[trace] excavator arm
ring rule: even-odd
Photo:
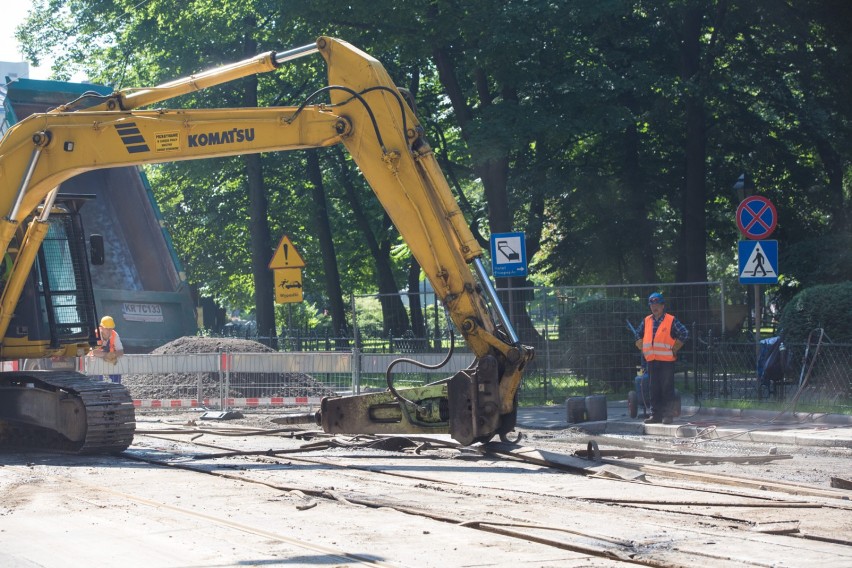
[[[472,367],[447,380],[414,389],[396,390],[390,385],[387,393],[325,398],[316,419],[330,433],[448,433],[465,445],[507,433],[514,429],[517,393],[526,364],[534,357],[532,349],[519,343],[481,261],[482,254],[424,137],[423,128],[379,61],[343,41],[321,36],[316,44],[277,54],[272,53],[152,88],[121,91],[107,97],[75,101],[48,113],[33,115],[10,128],[0,143],[0,251],[7,252],[26,219],[32,219],[15,252],[14,267],[0,298],[0,337],[4,337],[45,232],[44,226],[60,183],[88,170],[232,155],[345,145],[427,276],[453,322],[477,359]],[[277,68],[282,62],[319,51],[328,64],[329,85],[299,107],[212,109],[206,110],[172,109],[137,110],[198,89]],[[332,104],[312,101],[326,91]]]

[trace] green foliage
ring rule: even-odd
[[[377,297],[373,296],[356,297],[356,311],[358,318],[357,324],[359,332],[364,338],[369,337],[373,338],[385,336],[384,325],[381,303]]]
[[[52,55],[57,79],[82,70],[92,79],[119,88],[154,85],[270,50],[280,51],[309,43],[322,33],[343,38],[381,60],[398,85],[412,90],[429,139],[475,233],[514,230],[526,232],[533,282],[559,284],[675,281],[683,264],[708,268],[711,279],[736,280],[734,211],[740,199],[730,187],[743,170],[755,180],[755,191],[772,199],[778,210],[782,276],[805,287],[850,280],[849,157],[852,153],[852,107],[846,102],[851,89],[852,3],[815,0],[776,3],[592,1],[460,2],[415,0],[363,3],[334,0],[269,1],[73,0],[36,0],[27,23],[15,32],[31,62]],[[154,187],[192,285],[239,308],[253,302],[252,234],[244,163],[236,159],[163,167]],[[269,206],[267,218],[272,239],[289,234],[309,261],[304,276],[306,297],[323,306],[324,275],[301,156],[262,156]],[[323,152],[321,160],[343,290],[358,293],[376,291],[376,266],[361,230],[352,221],[352,202],[341,187],[342,169]],[[325,83],[324,63],[318,58],[300,60],[257,78],[259,106],[296,104]],[[230,107],[245,105],[245,80],[182,96],[167,106]],[[684,13],[699,11],[697,68],[685,75],[682,37]],[[374,199],[363,207],[382,247],[398,242]],[[700,105],[708,128],[699,139],[686,136],[687,102]],[[696,171],[684,167],[686,148],[695,143],[706,149]],[[684,232],[705,240],[706,255],[683,253]],[[695,202],[683,202],[686,179],[707,192]],[[400,254],[392,268],[401,283],[405,258]],[[359,202],[368,191],[356,174]]]
[[[803,290],[816,285],[846,282],[852,281],[852,234],[847,233],[810,238],[791,245],[787,251],[783,252],[779,262],[785,275],[790,275],[799,283],[798,289]]]
[[[326,333],[331,333],[331,318],[315,305],[306,301],[297,303],[277,304],[275,308],[277,320],[283,322],[283,327],[287,329],[289,335],[300,336],[307,336],[313,333],[319,334]]]
[[[635,377],[636,366],[640,363],[640,357],[626,323],[628,319],[635,327],[647,314],[647,306],[640,301],[620,298],[602,298],[581,302],[572,307],[560,318],[559,325],[560,338],[564,339],[573,370],[588,381],[594,392],[616,390]]]
[[[805,341],[812,330],[822,328],[831,340],[838,343],[852,343],[852,281],[842,283],[816,286],[805,289],[796,295],[784,308],[780,321],[785,340],[791,343]]]

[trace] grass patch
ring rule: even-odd
[[[720,399],[703,399],[700,404],[704,407],[720,408],[742,410],[755,410],[804,413],[823,414],[827,411],[824,405],[803,403],[796,404],[794,408],[791,403],[787,402],[768,400]],[[852,415],[852,408],[844,407],[832,407],[830,414]]]

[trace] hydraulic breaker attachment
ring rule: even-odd
[[[321,400],[320,423],[325,432],[335,434],[448,434],[447,384],[436,384],[427,386],[396,390],[402,400],[397,399],[393,393],[389,391],[342,397],[328,397]]]
[[[450,434],[452,438],[464,445],[487,441],[497,434],[502,436],[514,428],[514,414],[501,416],[500,411],[499,372],[497,361],[493,356],[484,356],[475,368],[459,372],[448,380],[426,386],[352,396],[323,398],[319,412],[315,415],[317,423],[329,434]],[[275,419],[277,423],[309,422],[314,415],[300,415],[292,419]]]
[[[500,417],[500,401],[498,367],[496,359],[492,356],[486,356],[478,360],[478,365],[474,371],[460,371],[449,381],[448,394],[450,433],[453,439],[464,445],[469,445],[476,441],[487,441],[498,431]]]

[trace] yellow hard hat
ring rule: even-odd
[[[105,316],[101,319],[100,324],[101,326],[110,329],[114,329],[115,327],[115,323],[112,317],[110,316]]]

